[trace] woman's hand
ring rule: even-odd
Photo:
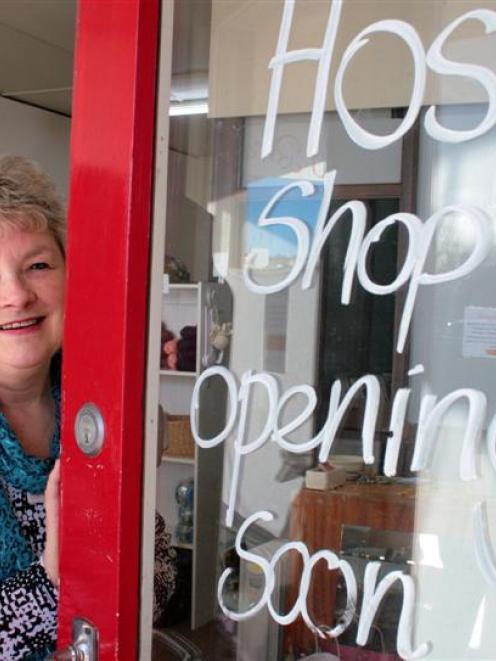
[[[60,461],[57,460],[49,476],[45,493],[46,527],[46,543],[43,558],[43,564],[46,572],[52,583],[58,588],[59,582],[59,507]]]

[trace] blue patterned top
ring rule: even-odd
[[[49,474],[60,451],[60,353],[51,362],[51,391],[55,406],[55,426],[48,459],[40,459],[26,454],[4,415],[0,412],[0,658],[12,661],[19,659],[38,661],[45,659],[53,649],[56,638],[57,591],[50,581],[39,560],[45,546],[45,511],[43,501],[43,494]]]

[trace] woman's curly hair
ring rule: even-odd
[[[36,163],[22,156],[4,155],[0,157],[0,226],[6,225],[26,231],[35,230],[48,230],[53,236],[64,255],[65,253],[65,236],[66,232],[65,209],[56,191],[54,183],[48,175],[44,173]]]

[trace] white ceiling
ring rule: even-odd
[[[69,115],[71,114],[71,100],[74,40],[77,0],[0,0],[0,96],[15,99]],[[174,40],[172,99],[178,101],[206,98],[209,43],[210,33],[210,2],[206,0],[182,0],[175,5],[174,34],[182,37]]]
[[[0,95],[5,96],[70,115],[73,60],[73,51],[76,10],[76,0],[0,0]]]

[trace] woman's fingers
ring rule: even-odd
[[[45,492],[46,528],[46,541],[45,550],[43,556],[43,564],[48,575],[51,581],[57,586],[59,582],[59,552],[58,548],[59,528],[59,497],[60,475],[60,461],[57,460],[50,474]]]
[[[57,459],[47,481],[47,485],[45,493],[45,497],[58,497],[59,493],[60,475],[60,461],[61,460]]]

